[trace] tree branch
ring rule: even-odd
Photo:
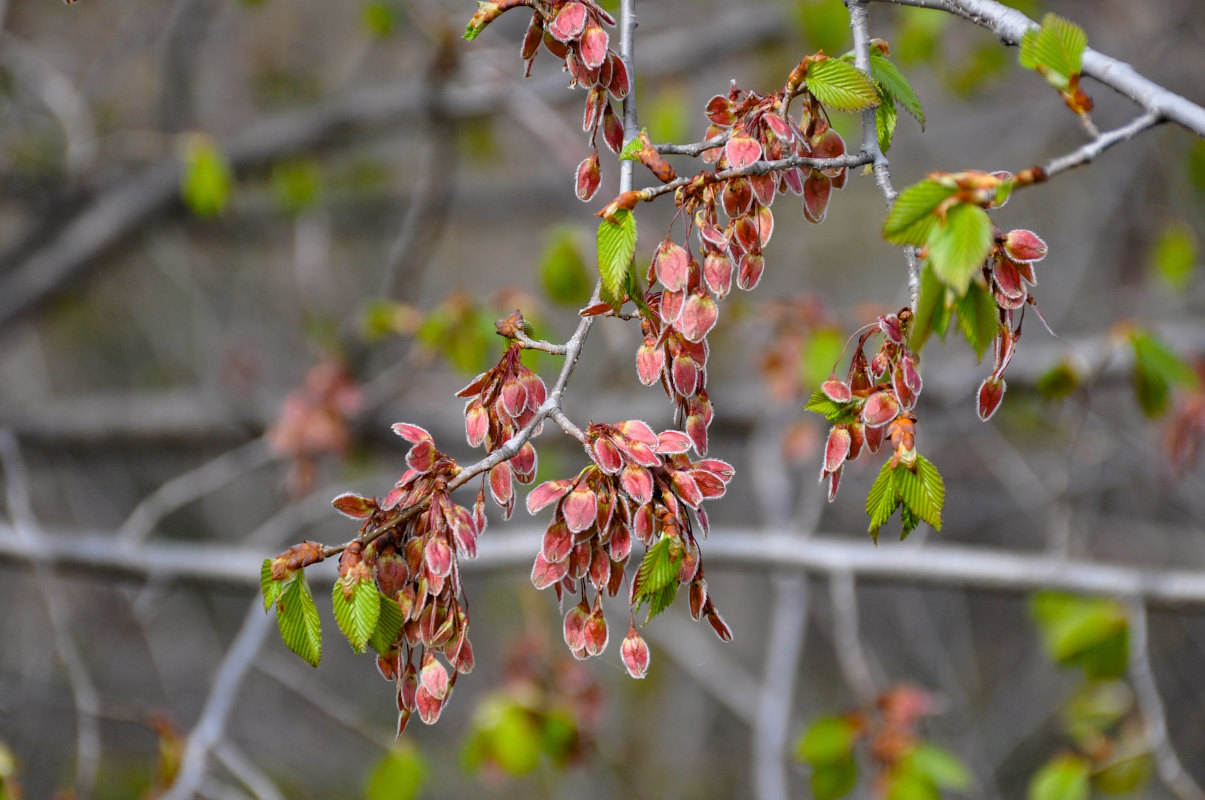
[[[1142,76],[1128,64],[1090,48],[1085,48],[1082,61],[1083,74],[1090,76],[1132,101],[1139,106],[1181,126],[1200,137],[1205,138],[1205,109],[1189,100]],[[1021,12],[993,0],[874,0],[879,2],[944,10],[988,29],[1006,45],[1017,46],[1028,29],[1037,24]]]

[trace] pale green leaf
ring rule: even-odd
[[[1191,229],[1181,221],[1176,220],[1166,225],[1160,233],[1149,254],[1149,261],[1161,279],[1171,288],[1178,291],[1186,287],[1196,267],[1198,253],[1196,239]]]
[[[621,305],[624,295],[624,291],[636,246],[637,232],[635,217],[631,212],[625,209],[619,209],[614,216],[615,222],[604,220],[600,223],[597,234],[597,251],[599,271],[602,283],[602,299],[617,309]]]
[[[971,775],[964,765],[948,751],[934,745],[926,743],[911,751],[905,759],[905,763],[910,771],[926,777],[940,787],[961,791],[967,790],[971,783]]]
[[[897,66],[889,58],[874,50],[870,51],[870,63],[872,75],[884,90],[889,98],[897,102],[912,116],[916,119],[923,129],[925,124],[924,110],[912,87]]]
[[[365,783],[364,800],[417,800],[426,781],[427,763],[417,749],[411,743],[399,742],[393,745],[374,766]]]
[[[992,223],[985,211],[977,206],[966,203],[959,203],[948,209],[944,223],[933,227],[929,233],[929,258],[936,276],[959,296],[965,293],[972,278],[984,263],[992,245]]]
[[[883,153],[888,152],[891,146],[898,118],[898,112],[891,97],[880,90],[880,104],[875,110],[876,135],[880,149]]]
[[[195,134],[188,137],[185,144],[181,182],[181,196],[186,206],[198,217],[213,217],[221,214],[227,206],[232,189],[233,180],[229,165],[211,137],[201,134]]]
[[[974,350],[978,359],[982,360],[984,354],[992,344],[1000,326],[998,308],[993,297],[987,288],[976,282],[969,283],[967,292],[954,300],[954,307],[957,312],[959,328],[963,335]]]
[[[879,103],[879,95],[869,77],[852,65],[839,59],[831,58],[811,63],[808,67],[805,84],[808,91],[827,108],[840,111],[859,111],[871,108]]]
[[[925,179],[904,189],[899,195],[888,214],[883,227],[883,233],[886,240],[896,244],[908,244],[922,246],[927,243],[930,231],[937,221],[934,211],[957,190],[930,179]]]
[[[1022,66],[1040,72],[1052,86],[1061,91],[1067,91],[1071,77],[1080,73],[1082,65],[1082,55],[1086,46],[1086,34],[1080,26],[1049,12],[1044,17],[1040,28],[1027,30],[1022,40],[1020,50],[1020,62]]]
[[[813,770],[810,781],[813,800],[837,800],[849,794],[857,784],[857,761],[852,757],[843,761],[824,765]]]
[[[1136,394],[1140,407],[1149,417],[1156,417],[1165,412],[1170,401],[1170,391],[1172,384],[1187,388],[1196,388],[1199,384],[1199,378],[1189,362],[1180,356],[1158,337],[1147,331],[1137,328],[1129,336],[1134,353],[1134,367],[1133,376]]]
[[[672,603],[678,587],[677,578],[682,556],[681,544],[677,540],[663,535],[655,544],[646,551],[633,582],[633,593],[637,603],[637,611],[647,601],[649,605],[649,612],[646,622],[660,613]]]
[[[904,464],[898,465],[894,471],[894,481],[895,491],[906,508],[920,520],[927,522],[936,529],[940,529],[941,500],[930,493],[929,488],[920,474],[919,455],[915,473]]]
[[[846,760],[852,756],[854,746],[859,736],[859,726],[848,717],[826,716],[817,719],[810,724],[796,746],[796,753],[798,758],[814,766],[832,764]]]
[[[905,769],[897,769],[890,774],[884,800],[940,800],[940,793],[935,783],[927,776]]]
[[[271,571],[271,559],[265,559],[261,566],[260,584],[264,600],[264,607],[265,611],[269,610],[283,591],[287,581],[277,581],[272,578]]]
[[[1090,793],[1089,764],[1080,757],[1071,755],[1061,755],[1050,760],[1034,775],[1029,784],[1027,794],[1027,800],[1087,800]]]
[[[870,519],[868,532],[877,542],[877,533],[879,528],[886,523],[901,502],[895,490],[895,482],[889,461],[884,463],[867,496],[866,511]]]
[[[375,652],[384,653],[392,647],[405,621],[400,608],[395,600],[380,593],[379,604],[379,618],[368,644]]]
[[[360,654],[364,651],[375,629],[379,618],[381,593],[371,581],[355,581],[349,597],[344,588],[346,579],[342,578],[336,581],[332,591],[332,602],[334,614],[338,627],[342,631],[354,650]]]
[[[1089,676],[1099,678],[1119,678],[1125,672],[1128,637],[1128,621],[1123,607],[1118,601],[1105,598],[1090,598],[1055,592],[1040,592],[1031,599],[1031,610],[1041,632],[1046,649],[1054,661],[1062,665],[1082,668]]]
[[[312,666],[317,667],[321,657],[322,650],[320,618],[304,573],[299,573],[288,581],[287,585],[276,602],[278,627],[285,645]]]
[[[618,160],[627,160],[640,162],[639,154],[644,146],[639,137],[634,137],[625,144],[618,155]],[[641,133],[647,134],[647,129],[642,129]]]
[[[918,475],[927,495],[931,501],[936,512],[933,518],[923,517],[935,530],[941,530],[941,514],[944,507],[944,502],[946,493],[943,480],[936,466],[926,458],[918,453],[916,463]]]

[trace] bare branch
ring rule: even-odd
[[[202,712],[190,734],[176,779],[162,796],[162,800],[189,800],[195,793],[205,777],[210,752],[221,740],[229,713],[244,677],[252,665],[270,625],[271,615],[265,614],[261,602],[256,597],[250,604],[241,629],[219,667]]]
[[[829,591],[832,608],[832,630],[834,647],[842,673],[861,706],[871,706],[878,694],[871,668],[861,642],[856,582],[851,571],[841,569],[833,572],[829,578]]]
[[[1072,152],[1053,159],[1041,166],[1018,173],[1018,183],[1041,182],[1074,168],[1090,163],[1109,147],[1130,140],[1140,133],[1164,121],[1156,112],[1148,111],[1125,125],[1113,130],[1098,135],[1091,141]],[[1033,176],[1027,181],[1029,175]]]
[[[1083,53],[1082,64],[1083,74],[1090,76],[1128,98],[1144,109],[1181,126],[1201,137],[1205,137],[1205,109],[1139,74],[1128,64],[1087,47]],[[944,10],[987,28],[1007,45],[1018,45],[1028,29],[1037,25],[1024,14],[993,0],[874,0],[880,2]]]
[[[101,743],[98,719],[101,711],[99,696],[71,631],[69,617],[61,586],[52,569],[51,560],[39,557],[47,553],[43,534],[31,507],[26,470],[17,440],[7,429],[0,429],[0,464],[5,474],[7,506],[13,523],[12,538],[36,557],[31,558],[36,584],[46,609],[52,631],[55,650],[64,666],[71,689],[77,719],[75,794],[79,797],[89,797],[96,782],[101,752]]]
[[[1152,749],[1157,773],[1164,783],[1179,800],[1203,800],[1205,794],[1182,765],[1170,741],[1163,702],[1157,686],[1150,660],[1146,605],[1138,600],[1130,600],[1129,605],[1129,676],[1133,685],[1137,702],[1143,714],[1148,743]]]

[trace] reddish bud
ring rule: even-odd
[[[583,599],[579,604],[568,611],[565,617],[563,625],[563,635],[566,645],[572,650],[580,650],[585,648],[585,625],[590,616],[590,609]]]
[[[1047,245],[1042,239],[1032,232],[1024,229],[1017,229],[1009,232],[1006,236],[1003,247],[1011,259],[1022,262],[1041,261],[1047,255]]]
[[[685,355],[678,355],[672,360],[671,376],[675,390],[682,396],[687,397],[693,395],[699,386],[700,373],[694,361]]]
[[[613,153],[618,153],[622,150],[624,134],[622,121],[613,111],[609,103],[603,108],[603,117],[602,128],[606,145]]]
[[[733,263],[731,257],[724,251],[710,251],[705,255],[703,263],[703,276],[708,289],[718,298],[722,298],[727,295],[731,288],[733,272]]]
[[[424,689],[435,699],[442,700],[447,697],[449,690],[449,679],[447,671],[443,664],[429,653],[425,656],[419,677],[420,689]]]
[[[803,186],[804,208],[804,215],[807,220],[817,224],[824,221],[833,186],[830,177],[820,172],[812,172],[804,182]]]
[[[666,325],[672,326],[676,325],[682,314],[687,294],[683,291],[664,291],[661,297],[659,309],[659,313],[662,320]]]
[[[1016,263],[1009,258],[999,258],[993,263],[992,276],[999,293],[1010,300],[1023,302],[1028,293]]]
[[[830,379],[824,382],[821,387],[822,392],[833,402],[844,404],[849,402],[852,398],[852,393],[850,387],[845,383],[836,379],[835,377],[830,377]]]
[[[392,429],[395,433],[413,444],[418,444],[425,441],[429,442],[433,441],[433,436],[422,427],[406,423],[399,422],[393,425]]]
[[[773,202],[776,192],[776,181],[772,174],[750,176],[749,180],[756,199],[760,205],[768,208]]]
[[[736,218],[746,213],[750,209],[753,199],[753,191],[749,179],[742,177],[726,180],[721,194],[721,198],[725,212],[730,218]]]
[[[561,501],[560,512],[563,516],[570,531],[577,533],[588,529],[594,522],[596,515],[596,502],[594,493],[584,486],[579,486],[572,491]]]
[[[471,447],[479,447],[484,441],[488,432],[489,422],[488,412],[482,406],[479,400],[475,399],[466,404],[465,415],[465,426],[467,440]]]
[[[714,326],[718,318],[718,310],[714,300],[707,294],[703,292],[696,292],[686,298],[682,311],[680,320],[677,326],[687,340],[694,342],[700,342]]]
[[[595,462],[604,473],[611,474],[617,474],[623,467],[622,457],[608,436],[599,436],[593,443],[591,447],[593,457]]]
[[[650,661],[650,653],[648,645],[636,630],[634,626],[630,626],[629,631],[621,646],[621,656],[626,670],[631,677],[637,679],[642,679],[646,676]]]
[[[649,470],[636,464],[632,464],[624,468],[620,476],[620,483],[625,492],[636,502],[641,505],[651,502],[653,491],[653,482],[652,475]]]
[[[609,38],[604,29],[597,23],[591,20],[587,25],[579,41],[579,49],[582,60],[586,67],[592,70],[598,69],[607,57]]]
[[[632,537],[627,526],[621,525],[613,528],[608,546],[611,558],[618,563],[622,563],[628,558],[631,549]]]
[[[637,352],[636,360],[638,376],[641,382],[648,387],[654,384],[659,380],[664,367],[665,357],[664,351],[659,347],[655,347],[655,338],[651,344],[649,339],[646,339]]]
[[[504,509],[513,506],[514,498],[513,492],[512,471],[509,463],[505,461],[491,468],[488,480],[491,494],[497,504]]]
[[[629,93],[631,84],[626,65],[620,57],[613,52],[608,54],[608,60],[610,68],[610,79],[606,87],[609,94],[617,100],[622,100]]]
[[[515,478],[522,483],[527,484],[533,481],[538,467],[538,456],[534,447],[530,442],[526,442],[516,455],[510,461],[512,472]]]
[[[568,42],[581,36],[586,26],[588,15],[588,10],[583,4],[571,2],[563,5],[548,27],[548,32],[561,42]]]
[[[834,472],[841,468],[851,450],[851,436],[848,430],[843,426],[835,426],[831,430],[826,443],[824,462],[824,471],[829,472]]]
[[[741,256],[737,280],[737,287],[748,292],[756,287],[760,281],[764,271],[765,261],[763,256],[759,253],[747,253]]]
[[[727,642],[732,641],[733,635],[731,630],[721,615],[715,610],[713,605],[708,601],[709,608],[705,611],[708,623],[709,623],[718,637],[723,641]]]
[[[615,427],[626,437],[632,441],[651,447],[656,447],[659,442],[658,436],[646,422],[636,419],[617,422]],[[658,463],[654,457],[653,464]]]
[[[530,492],[526,501],[527,510],[533,515],[546,506],[558,500],[570,491],[574,483],[572,479],[564,479],[544,482]]]
[[[725,146],[724,151],[730,167],[737,169],[742,169],[761,159],[763,154],[762,145],[742,130],[733,134]]]
[[[420,685],[416,693],[415,706],[421,720],[426,724],[430,725],[435,723],[442,713],[443,701],[433,696],[424,686]]]
[[[690,275],[690,260],[689,255],[685,249],[667,238],[661,242],[653,258],[652,264],[656,277],[669,292],[678,292],[686,288]]]
[[[569,564],[567,559],[557,562],[549,562],[542,553],[536,555],[531,575],[531,581],[535,588],[542,590],[557,583],[565,577],[568,573]]]
[[[337,496],[332,501],[332,506],[338,511],[346,516],[357,519],[367,519],[378,508],[374,499],[363,497],[354,493],[348,492]]]
[[[731,127],[735,122],[735,117],[732,111],[732,102],[729,98],[719,95],[715,95],[707,104],[705,108],[705,113],[707,117],[713,124],[725,127]]]
[[[691,441],[687,435],[679,431],[671,430],[667,430],[657,435],[657,443],[656,452],[660,454],[668,454],[685,453],[691,446]]]
[[[423,440],[415,444],[406,455],[406,463],[419,474],[425,474],[433,467],[438,456],[438,452],[435,448],[432,440]]]
[[[578,165],[576,172],[575,190],[579,199],[583,201],[589,201],[595,194],[601,183],[600,161],[596,150]]]
[[[583,632],[584,645],[588,655],[596,656],[602,653],[608,644],[609,636],[608,627],[600,605],[590,615],[585,622]]]
[[[452,565],[452,554],[450,549],[441,538],[432,536],[427,542],[425,548],[425,559],[427,568],[431,574],[443,578],[450,574]]]
[[[822,473],[822,481],[827,477],[829,484],[827,495],[827,500],[831,503],[835,498],[837,494],[841,477],[843,472],[843,467],[839,467],[836,471]]]
[[[877,428],[885,425],[897,416],[899,412],[899,404],[897,400],[890,392],[881,391],[873,394],[868,398],[862,410],[861,419],[868,428]]]
[[[986,422],[996,411],[1001,403],[1006,389],[1006,382],[1002,379],[989,376],[980,386],[977,396],[977,411],[980,418]]]

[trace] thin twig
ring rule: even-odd
[[[875,702],[878,692],[868,659],[861,642],[856,582],[850,570],[837,570],[829,576],[829,590],[833,620],[833,642],[839,665],[848,685],[855,695],[860,705],[869,706]],[[815,539],[808,546],[813,547]]]
[[[125,547],[140,545],[164,518],[187,504],[205,496],[252,470],[270,462],[274,457],[262,436],[219,456],[166,482],[142,500],[130,514],[120,528],[116,536],[118,543]]]
[[[238,694],[243,679],[253,663],[270,625],[271,615],[265,614],[260,600],[257,596],[251,602],[239,632],[220,665],[200,716],[190,734],[176,779],[160,800],[189,800],[197,790],[205,777],[210,751],[220,742],[232,706]]]
[[[214,757],[229,773],[243,784],[254,796],[257,800],[284,800],[284,796],[267,775],[238,748],[231,741],[221,741],[213,747]]]
[[[89,796],[96,782],[101,754],[101,743],[99,727],[100,699],[71,630],[69,617],[62,586],[52,570],[51,562],[33,557],[32,566],[36,585],[46,608],[53,636],[55,650],[66,671],[76,713],[76,772],[74,791],[77,797],[84,798]],[[45,539],[31,506],[27,473],[17,440],[7,429],[0,429],[0,462],[5,476],[8,511],[12,519],[15,539],[32,554],[46,554]]]
[[[1038,167],[1018,173],[1019,183],[1024,183],[1026,175],[1032,173],[1033,177],[1032,182],[1041,182],[1074,168],[1090,163],[1105,150],[1117,144],[1128,141],[1140,133],[1162,122],[1162,118],[1156,111],[1148,111],[1125,125],[1099,135],[1091,141],[1069,153],[1053,159]]]
[[[1146,605],[1138,600],[1130,600],[1129,605],[1129,674],[1137,702],[1144,718],[1147,740],[1153,752],[1156,770],[1160,778],[1179,800],[1203,800],[1205,794],[1182,765],[1171,743],[1167,727],[1165,710],[1150,661]]]
[[[699,142],[687,144],[679,144],[667,143],[654,145],[654,149],[659,153],[665,155],[685,155],[693,157],[697,157],[708,150],[724,146],[732,135],[729,129],[706,140]]]
[[[883,195],[889,213],[898,195],[893,187],[888,160],[879,145],[876,118],[876,109],[872,108],[862,112],[863,138],[861,151],[870,155],[875,182]],[[872,73],[869,52],[868,0],[852,0],[847,4],[854,46],[855,66],[868,76]],[[920,274],[917,250],[914,246],[906,245],[903,250],[908,272],[908,288],[911,308],[917,308],[920,284]]]
[[[660,196],[692,184],[697,181],[703,184],[716,183],[733,178],[767,174],[773,172],[799,167],[805,167],[816,170],[850,168],[873,162],[873,157],[870,153],[863,151],[830,158],[815,158],[807,156],[791,156],[773,160],[760,160],[741,168],[732,168],[712,173],[704,171],[696,175],[681,177],[664,184],[643,189],[642,201],[650,201]],[[622,163],[630,168],[631,162],[626,161]]]

